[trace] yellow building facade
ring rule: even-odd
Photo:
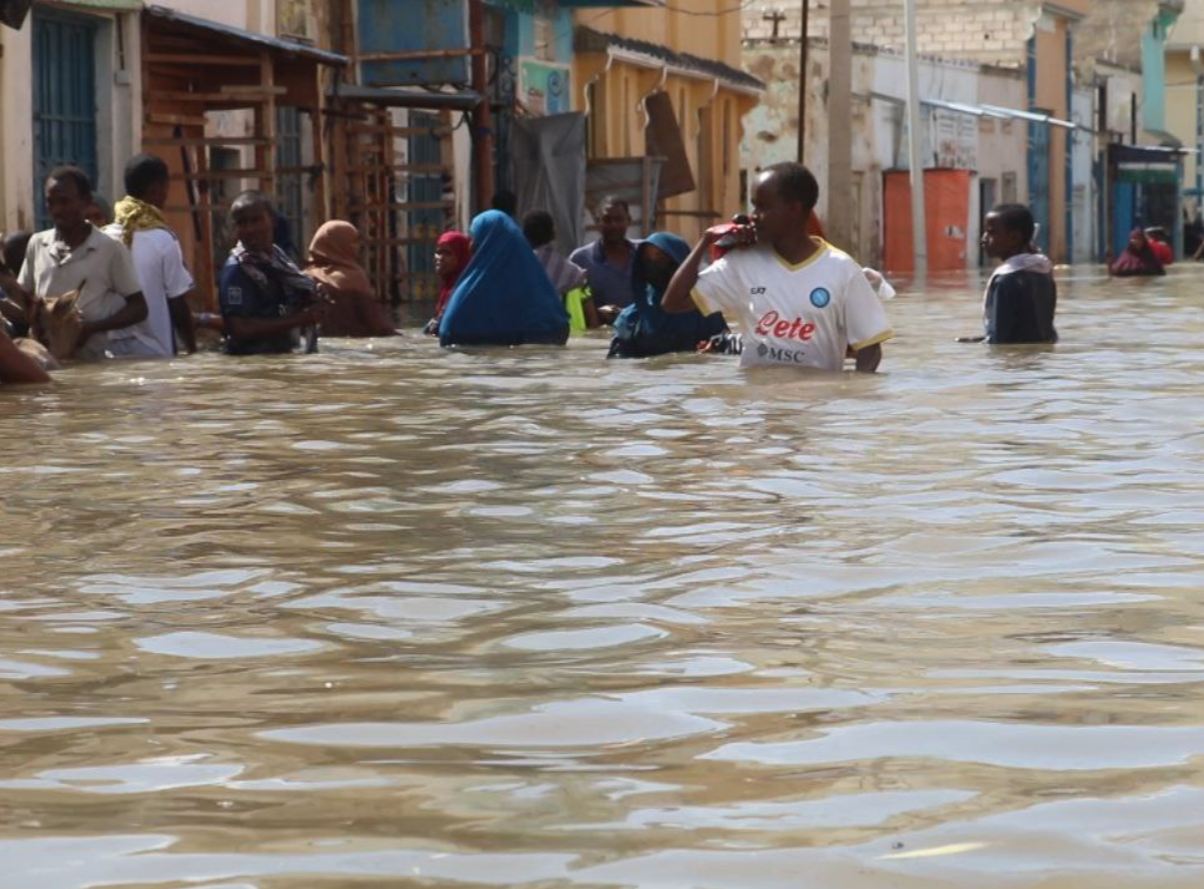
[[[1170,33],[1166,48],[1166,128],[1184,145],[1194,149],[1201,144],[1204,120],[1199,110],[1204,99],[1204,3],[1190,2]],[[1186,207],[1193,215],[1204,212],[1204,181],[1204,170],[1193,151],[1184,155],[1184,186],[1190,198]]]
[[[680,0],[673,7],[578,11],[574,69],[575,107],[586,111],[589,121],[587,152],[590,159],[637,158],[648,156],[649,100],[661,93],[671,102],[695,188],[661,202],[656,227],[693,240],[704,229],[746,209],[739,161],[743,116],[757,104],[763,85],[740,69],[741,49],[740,19],[729,0]]]

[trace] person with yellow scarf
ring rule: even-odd
[[[167,164],[155,155],[141,154],[130,159],[125,168],[125,184],[127,195],[115,205],[115,222],[104,229],[104,233],[124,244],[131,252],[148,306],[148,317],[138,327],[139,339],[155,357],[171,357],[178,353],[176,335],[180,344],[190,354],[196,351],[195,333],[186,295],[194,289],[194,281],[185,266],[179,242],[163,215],[169,192],[170,174]]]

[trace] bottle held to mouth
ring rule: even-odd
[[[734,217],[732,222],[711,227],[708,232],[719,236],[712,246],[711,255],[712,261],[717,260],[731,250],[749,246],[755,242],[756,235],[750,220],[746,215],[741,214]]]

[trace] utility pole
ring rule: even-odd
[[[809,57],[808,52],[809,30],[809,0],[801,0],[801,17],[799,71],[798,130],[797,159],[799,164],[805,164],[806,121],[808,84],[808,71]]]
[[[495,181],[494,172],[492,118],[484,37],[484,10],[482,0],[468,0],[469,33],[472,89],[480,96],[480,104],[474,109],[472,117],[473,131],[473,159],[476,188],[477,213],[488,208],[494,196]]]
[[[855,250],[856,246],[852,244],[852,46],[850,0],[831,0],[829,33],[830,59],[828,120],[829,133],[828,150],[827,218],[826,226],[830,241],[842,249]]]
[[[926,224],[926,199],[924,187],[924,169],[921,100],[919,93],[918,58],[917,0],[904,0],[906,38],[907,106],[909,126],[909,164],[915,277],[922,278],[928,273],[928,250]]]

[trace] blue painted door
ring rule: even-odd
[[[1045,250],[1050,249],[1050,205],[1051,129],[1049,125],[1031,122],[1028,125],[1028,155],[1029,205],[1035,220],[1040,227],[1037,242]],[[1038,109],[1037,113],[1049,113]]]
[[[49,227],[42,195],[42,186],[48,173],[57,165],[73,164],[85,169],[95,184],[98,173],[96,78],[96,25],[86,19],[44,14],[39,11],[33,17],[33,65],[34,195],[38,228]]]
[[[1113,259],[1117,258],[1126,248],[1131,232],[1135,225],[1139,215],[1139,197],[1137,184],[1128,182],[1114,182],[1111,203],[1113,217],[1111,226],[1112,232],[1112,242],[1109,246]]]

